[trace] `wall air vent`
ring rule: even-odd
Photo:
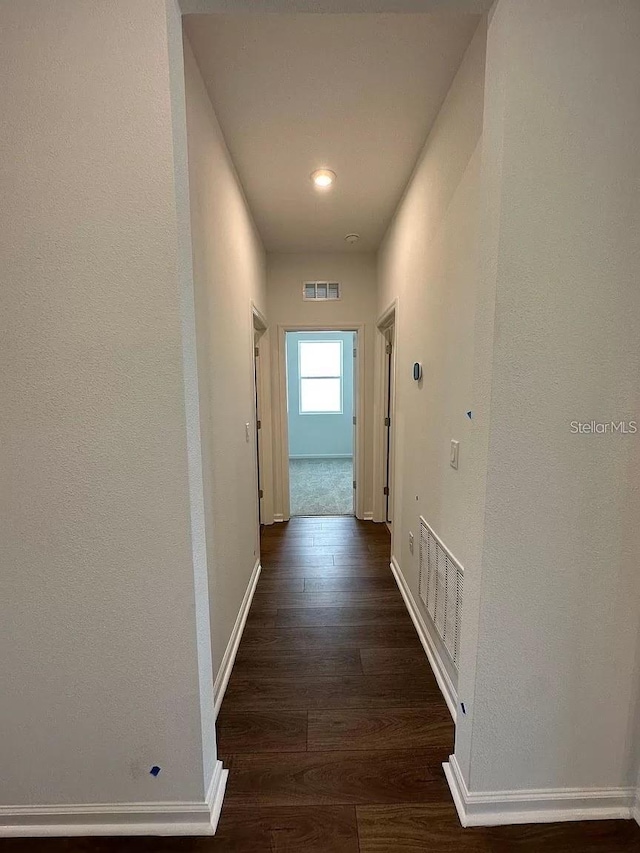
[[[464,572],[464,568],[444,545],[422,516],[420,522],[420,555],[419,596],[426,609],[432,623],[457,671],[459,658]]]
[[[340,299],[340,286],[337,282],[314,281],[303,283],[303,300],[326,301],[334,301]]]

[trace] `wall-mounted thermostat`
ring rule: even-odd
[[[415,362],[413,365],[413,379],[418,382],[422,377],[422,364],[419,362]]]

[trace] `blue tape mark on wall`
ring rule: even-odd
[[[470,419],[472,419],[472,411],[467,411],[467,417]]]
[[[161,771],[161,768],[158,766],[153,766],[150,770],[150,775],[157,777]]]

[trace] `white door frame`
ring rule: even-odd
[[[380,316],[376,323],[374,412],[373,435],[374,454],[373,463],[373,521],[386,522],[386,501],[384,492],[386,469],[386,438],[384,422],[386,415],[386,386],[387,376],[386,345],[390,328],[394,330],[391,368],[393,377],[391,399],[391,433],[390,460],[391,472],[390,477],[391,493],[389,497],[391,506],[391,518],[395,518],[395,491],[393,487],[395,466],[396,430],[396,371],[398,312],[398,299],[396,298]]]
[[[269,335],[267,319],[251,300],[251,327],[252,331],[251,354],[252,386],[255,400],[256,391],[260,407],[261,429],[256,429],[258,424],[254,423],[255,449],[255,466],[256,498],[258,486],[258,454],[260,459],[260,476],[263,498],[257,498],[256,512],[264,524],[273,524],[273,472],[271,448],[272,444],[271,375]],[[256,372],[254,368],[255,350],[260,340],[257,374],[258,389],[255,384]]]
[[[360,519],[364,518],[364,479],[365,475],[364,454],[364,396],[365,366],[365,324],[337,324],[325,323],[309,325],[302,324],[290,325],[278,325],[278,356],[279,374],[278,378],[279,412],[279,426],[276,430],[276,458],[274,464],[280,471],[282,514],[275,514],[275,520],[289,521],[290,517],[289,458],[286,374],[286,332],[355,332],[356,364],[354,371],[355,393],[355,411],[356,421],[354,455],[354,472],[356,483],[354,502],[354,512],[356,517]]]

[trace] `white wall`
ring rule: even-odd
[[[274,332],[278,325],[295,327],[304,325],[341,324],[346,328],[360,324],[365,324],[364,341],[360,343],[365,363],[364,403],[365,415],[365,429],[364,446],[360,450],[364,460],[364,513],[372,513],[373,404],[374,338],[377,305],[375,256],[367,253],[342,253],[296,254],[268,254],[267,261],[268,320],[272,331],[272,387],[274,426],[274,510],[277,515],[283,513],[280,448],[277,438],[280,433],[279,422],[280,403],[279,396],[280,383],[278,349],[278,336]],[[340,281],[342,288],[340,301],[316,303],[302,300],[302,283],[307,280]]]
[[[3,277],[0,312],[0,398],[1,539],[0,655],[0,803],[4,805],[203,801],[216,753],[212,726],[207,724],[204,762],[200,698],[212,695],[208,632],[202,632],[209,604],[193,591],[202,581],[202,532],[191,490],[198,477],[199,453],[193,346],[187,219],[184,214],[184,154],[175,123],[185,123],[170,64],[180,52],[178,12],[173,4],[119,0],[107,3],[25,1],[0,7],[0,51],[3,55],[0,238]],[[163,769],[156,779],[148,773],[154,763]]]
[[[251,307],[252,299],[261,311],[265,311],[265,256],[189,43],[185,39],[185,60],[188,144],[201,415],[207,546],[209,573],[214,672],[218,672],[259,551],[258,542],[254,391],[253,387],[253,331]],[[245,437],[245,423],[250,423],[250,442]]]
[[[393,552],[414,597],[418,602],[419,548],[411,555],[408,545],[409,530],[419,539],[419,515],[423,515],[463,565],[468,564],[471,548],[469,525],[473,507],[469,440],[473,424],[465,414],[472,406],[475,299],[480,187],[480,140],[482,125],[485,32],[484,22],[477,30],[426,143],[411,180],[379,252],[379,314],[397,297],[396,336],[395,482],[393,520]],[[458,471],[449,466],[450,439],[460,441]],[[423,363],[423,382],[415,383],[410,366],[417,360]]]
[[[603,788],[637,784],[631,760],[638,628],[639,488],[640,439],[636,436],[572,435],[570,421],[638,418],[640,363],[638,261],[640,246],[640,160],[640,102],[636,83],[640,77],[640,6],[632,1],[606,4],[591,0],[498,0],[488,33],[483,164],[485,185],[484,252],[480,290],[485,329],[493,337],[478,373],[484,422],[477,425],[488,436],[484,539],[481,557],[482,585],[476,604],[477,616],[463,626],[468,642],[463,651],[460,694],[470,710],[458,725],[456,755],[471,791],[544,788]],[[477,635],[469,638],[470,625],[477,620]]]

